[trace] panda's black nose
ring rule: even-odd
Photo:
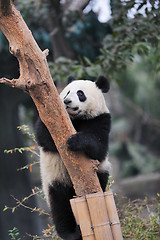
[[[65,99],[64,102],[66,105],[70,104],[72,101],[69,99]]]

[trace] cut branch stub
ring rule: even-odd
[[[70,151],[67,149],[66,142],[71,135],[76,133],[72,125],[68,115],[63,106],[50,74],[46,58],[48,51],[46,50],[42,52],[39,48],[32,35],[21,16],[13,4],[11,4],[11,12],[8,16],[0,15],[0,27],[9,42],[10,48],[10,52],[16,56],[19,62],[20,71],[20,75],[19,79],[9,80],[5,78],[0,79],[0,83],[5,83],[11,86],[20,88],[28,92],[32,98],[38,110],[41,119],[47,127],[55,143],[63,161],[68,171],[74,186],[77,195],[80,196],[91,193],[102,191],[97,176],[93,162],[87,159],[82,153],[78,154]]]

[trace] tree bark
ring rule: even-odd
[[[9,85],[12,87],[16,87],[28,92],[32,98],[38,110],[41,119],[47,127],[55,143],[63,161],[68,171],[74,186],[77,195],[82,196],[86,194],[102,191],[100,185],[95,169],[96,162],[89,160],[81,153],[78,154],[70,151],[67,148],[66,141],[71,135],[76,133],[72,125],[68,115],[63,106],[50,74],[46,58],[48,51],[46,50],[42,52],[39,48],[32,35],[22,18],[20,14],[11,2],[10,10],[7,15],[0,11],[0,27],[9,42],[10,48],[10,52],[16,56],[19,62],[20,71],[20,75],[19,79],[15,79],[9,80],[5,78],[0,78],[0,83],[4,83]]]

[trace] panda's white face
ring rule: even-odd
[[[103,95],[101,91],[96,85],[95,83],[88,80],[76,80],[67,85],[62,92],[61,91],[60,97],[67,111],[71,118],[92,118],[97,116],[103,113],[105,113],[109,112],[109,111],[105,103],[105,101]]]

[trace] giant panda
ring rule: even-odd
[[[73,125],[77,132],[76,134],[71,136],[67,141],[68,148],[72,151],[83,151],[89,159],[98,160],[100,163],[98,167],[97,173],[103,192],[105,190],[108,179],[110,167],[110,164],[108,160],[108,144],[111,125],[111,116],[104,99],[103,92],[108,92],[109,88],[110,88],[108,80],[102,76],[98,77],[97,81],[93,82],[88,80],[74,80],[72,75],[68,79],[69,83],[60,94],[62,102],[69,115]],[[82,239],[80,229],[76,224],[70,205],[70,200],[76,195],[68,173],[62,161],[55,145],[47,128],[39,118],[36,125],[36,135],[37,141],[40,147],[40,165],[43,189],[51,210],[51,214],[57,233],[62,239],[69,240],[78,240]]]

